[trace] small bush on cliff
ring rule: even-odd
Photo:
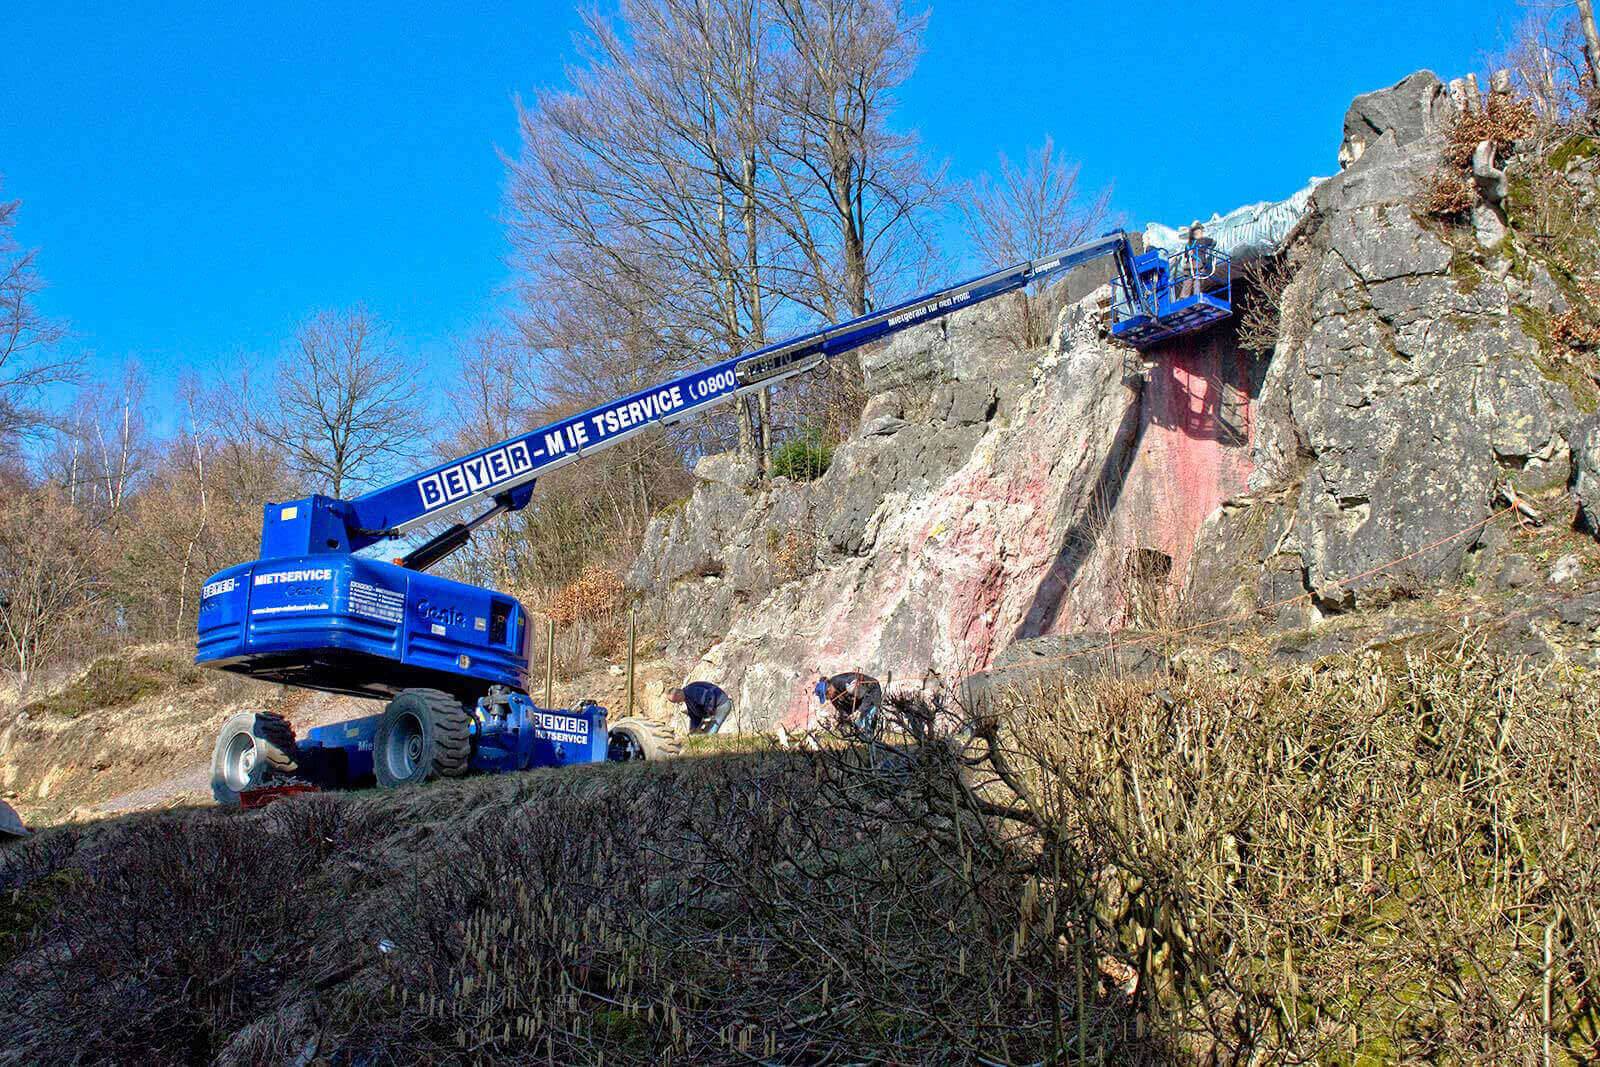
[[[769,466],[770,476],[788,478],[799,481],[814,480],[826,472],[831,462],[833,450],[824,440],[820,430],[808,427],[800,435],[785,442],[774,450]]]
[[[1470,168],[1475,151],[1482,141],[1490,141],[1494,148],[1496,164],[1503,163],[1513,144],[1533,132],[1536,124],[1534,109],[1529,101],[1517,97],[1490,95],[1483,109],[1464,113],[1451,125],[1443,155],[1446,162],[1457,170],[1465,172]]]
[[[1416,207],[1422,214],[1434,218],[1453,221],[1463,219],[1477,202],[1477,195],[1470,179],[1455,171],[1441,168],[1428,177]]]
[[[1534,107],[1525,99],[1508,95],[1490,94],[1481,109],[1466,111],[1458,116],[1450,127],[1442,154],[1442,165],[1426,180],[1415,207],[1422,215],[1454,222],[1465,217],[1479,200],[1472,176],[1472,161],[1478,146],[1486,140],[1491,145],[1492,161],[1496,166],[1504,164],[1515,142],[1529,135],[1536,126]]]

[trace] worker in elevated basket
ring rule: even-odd
[[[733,709],[731,698],[719,687],[708,682],[696,681],[680,688],[675,688],[667,695],[670,702],[683,705],[689,721],[689,733],[716,734]]]
[[[813,689],[818,701],[833,708],[840,730],[854,730],[870,738],[876,738],[878,716],[882,699],[882,687],[876,678],[857,672],[849,672],[819,679]]]
[[[1195,219],[1187,230],[1187,242],[1175,263],[1179,276],[1175,283],[1177,287],[1176,297],[1180,299],[1195,295],[1204,290],[1215,269],[1215,240],[1205,235],[1203,224]]]

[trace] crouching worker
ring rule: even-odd
[[[814,689],[818,701],[833,708],[838,726],[843,730],[853,729],[869,739],[876,740],[882,695],[882,687],[876,678],[856,672],[849,672],[818,680]]]
[[[716,734],[733,709],[731,698],[719,687],[709,682],[697,681],[680,688],[675,688],[667,695],[670,702],[683,705],[689,721],[689,733]]]

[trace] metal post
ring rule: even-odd
[[[553,699],[555,625],[553,618],[547,617],[546,668],[544,699],[544,709],[550,710]]]
[[[634,713],[635,697],[635,665],[637,630],[637,608],[630,608],[626,672],[627,682],[626,715],[631,717]]]

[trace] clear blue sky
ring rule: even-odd
[[[20,239],[40,248],[48,311],[71,322],[76,343],[102,369],[136,358],[152,376],[152,400],[168,395],[181,367],[206,371],[246,353],[277,356],[296,323],[314,310],[364,301],[443,376],[453,341],[494,315],[507,277],[496,148],[515,149],[514,95],[559,82],[577,22],[571,2],[388,5],[8,2],[1,17],[8,53],[0,69],[0,167],[6,198],[21,198]],[[999,150],[1017,157],[1047,134],[1082,163],[1087,184],[1116,183],[1115,205],[1131,222],[1175,221],[1293,192],[1311,175],[1334,171],[1341,117],[1350,98],[1426,66],[1445,76],[1478,68],[1525,13],[1510,0],[1292,5],[1273,0],[1194,4],[933,0],[925,53],[898,118],[962,179],[992,166]]]

